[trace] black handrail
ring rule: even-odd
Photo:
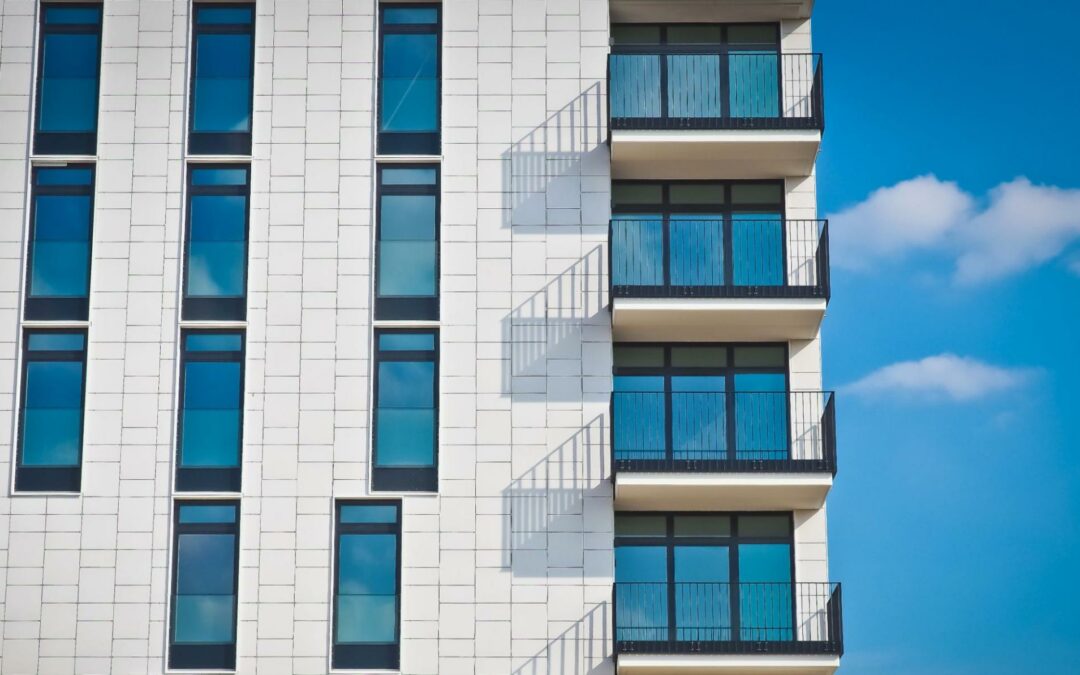
[[[615,654],[647,653],[652,654],[742,654],[755,653],[778,654],[843,654],[840,583],[742,583],[702,582],[683,583],[615,582],[613,590],[613,609],[615,620]]]
[[[824,130],[824,93],[823,58],[819,53],[779,53],[770,50],[726,51],[714,47],[693,45],[671,46],[641,45],[620,47],[610,55],[608,64],[609,128],[619,130],[678,129],[787,129]]]
[[[808,473],[836,473],[835,413],[833,392],[807,391],[790,392],[618,391],[611,395],[611,459],[613,472]]]
[[[613,218],[609,225],[609,249],[610,291],[613,298],[688,297],[723,298],[819,298],[828,300],[831,292],[829,281],[828,222],[823,220],[810,220],[674,217],[667,215],[654,218]]]

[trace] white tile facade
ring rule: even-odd
[[[606,278],[610,185],[605,99],[609,27],[608,0],[447,0],[443,3],[440,494],[404,497],[401,673],[612,674],[613,509],[608,454],[611,337]],[[0,0],[0,472],[0,673],[141,673],[165,671],[175,439],[178,317],[189,65],[189,2],[167,0],[105,0],[82,491],[80,496],[15,495],[12,486],[36,20],[34,0]],[[322,673],[329,669],[333,498],[369,496],[376,2],[372,0],[257,0],[257,17],[237,672]],[[824,511],[797,513],[796,552],[799,581],[827,580]],[[792,383],[798,388],[821,388],[818,340],[792,344]],[[790,218],[815,217],[814,178],[788,179]],[[785,22],[784,39],[807,49],[809,22]]]

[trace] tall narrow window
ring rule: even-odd
[[[379,106],[377,150],[381,154],[401,154],[434,155],[440,153],[440,9],[439,5],[391,4],[380,4],[380,27],[381,37],[379,83]]]
[[[243,320],[246,316],[247,239],[249,216],[249,167],[232,165],[193,165],[189,172],[184,295],[182,317],[188,320]]]
[[[333,638],[332,667],[336,669],[378,669],[397,670],[399,666],[400,566],[400,502],[342,502],[337,505]]]
[[[90,165],[69,165],[65,167],[34,167],[32,174],[32,192],[25,315],[28,320],[86,320],[88,316],[88,296],[90,276],[93,210],[94,168]]]
[[[15,483],[16,491],[41,491],[76,492],[80,490],[86,355],[86,330],[30,330],[24,335],[18,455]]]
[[[241,456],[243,409],[244,335],[238,331],[185,331],[182,336],[183,343],[180,388],[182,405],[179,416],[179,432],[176,488],[182,491],[239,491],[241,484]]]
[[[251,154],[254,46],[254,3],[242,4],[194,4],[192,81],[191,88],[189,152],[193,154]]]
[[[235,668],[238,560],[239,542],[239,503],[235,501],[177,502],[175,512],[169,667],[173,669],[230,670]]]
[[[436,491],[437,485],[438,374],[437,330],[375,330],[376,348],[374,443],[372,480],[374,490],[393,491]]]
[[[96,153],[99,87],[102,5],[98,4],[45,3],[41,7],[41,23],[38,68],[38,83],[34,146],[35,154],[62,155],[92,155]]]
[[[378,167],[378,239],[375,313],[376,319],[437,319],[439,315],[438,289],[439,285],[439,171],[436,165],[392,165]]]

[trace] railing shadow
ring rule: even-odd
[[[597,245],[513,309],[503,320],[502,334],[510,338],[509,357],[503,359],[502,390],[505,395],[526,394],[545,394],[548,400],[582,400],[582,344],[585,325],[606,324],[609,320],[606,310],[605,260],[602,246]],[[572,382],[575,377],[580,384],[575,389],[556,386],[556,382]],[[570,379],[551,380],[559,376]]]
[[[581,577],[584,572],[584,553],[587,528],[585,503],[587,497],[611,497],[610,470],[607,448],[607,424],[604,416],[597,415],[565,441],[514,479],[503,493],[503,512],[510,515],[510,528],[502,534],[507,538],[502,547],[504,568],[509,568],[515,578]]]
[[[613,675],[615,671],[611,653],[609,629],[611,622],[608,602],[602,602],[591,609],[581,618],[547,644],[542,650],[519,665],[516,658],[512,675]]]
[[[552,217],[551,209],[581,210],[581,182],[582,166],[594,157],[598,168],[606,172],[606,123],[604,109],[604,92],[600,82],[595,82],[570,102],[551,115],[539,126],[515,142],[502,154],[504,226],[536,226],[578,224],[582,222],[563,222],[562,218]]]

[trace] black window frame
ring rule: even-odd
[[[172,571],[170,585],[168,625],[168,668],[172,670],[235,670],[238,626],[240,541],[241,503],[239,499],[178,499],[174,501],[173,530],[170,555]],[[177,644],[174,639],[176,622],[176,605],[179,575],[178,559],[179,553],[179,538],[181,534],[233,534],[235,538],[233,580],[233,643],[187,643]],[[235,506],[236,519],[234,524],[216,523],[180,523],[181,507],[186,505],[205,506]]]
[[[369,499],[340,499],[335,502],[334,517],[333,577],[331,639],[331,668],[336,669],[363,669],[396,670],[400,668],[402,605],[401,601],[402,579],[402,548],[403,516],[401,500]],[[395,534],[397,543],[396,556],[397,567],[396,582],[395,642],[391,644],[385,643],[337,643],[339,614],[337,604],[339,593],[340,565],[340,538],[342,534]],[[342,508],[347,506],[394,506],[397,516],[395,523],[341,523]]]
[[[79,493],[81,489],[81,471],[83,462],[86,420],[86,388],[89,342],[87,328],[26,328],[22,336],[22,355],[20,371],[19,402],[17,409],[17,443],[14,492],[62,492]],[[78,462],[76,466],[61,466],[23,465],[25,434],[24,414],[26,405],[28,365],[31,361],[64,362],[74,361],[82,363],[81,409]],[[29,350],[29,337],[35,334],[77,334],[83,337],[83,347],[82,351],[68,350],[49,350],[40,352],[49,356],[34,356],[35,352]]]
[[[37,65],[33,123],[33,154],[38,155],[94,156],[97,150],[97,137],[101,114],[101,72],[104,12],[104,2],[44,2],[39,4],[38,13],[39,35],[37,45]],[[98,38],[96,110],[94,132],[39,132],[44,74],[44,50],[45,38],[47,33],[96,34]],[[51,7],[91,9],[96,8],[100,12],[97,24],[50,24],[46,22],[47,9]]]
[[[424,328],[387,328],[379,327],[374,329],[373,352],[373,405],[371,445],[371,488],[373,492],[409,492],[438,493],[440,442],[440,331],[438,327]],[[405,361],[416,362],[431,360],[434,364],[433,377],[433,464],[429,467],[380,467],[378,454],[379,396],[380,388],[379,365],[385,361]],[[434,350],[395,351],[391,350],[384,351],[379,348],[380,336],[388,334],[417,334],[432,335],[434,340]]]
[[[69,163],[62,166],[34,165],[31,170],[31,191],[27,253],[27,269],[24,293],[25,303],[24,314],[25,320],[42,321],[64,320],[69,321],[87,321],[89,316],[90,285],[92,277],[95,210],[96,166],[92,163]],[[89,196],[89,219],[87,237],[87,248],[86,295],[82,297],[58,296],[33,296],[31,290],[37,226],[37,198],[44,195],[63,196]],[[90,185],[37,185],[40,170],[57,168],[76,169],[88,169],[90,173]]]
[[[377,165],[376,200],[375,304],[374,308],[375,320],[438,320],[440,315],[441,279],[441,165],[429,163],[391,163]],[[381,256],[379,252],[382,241],[382,196],[435,196],[435,292],[433,296],[398,296],[380,297]],[[383,173],[385,169],[435,169],[435,185],[383,185]]]
[[[376,155],[426,155],[435,156],[441,154],[443,49],[442,30],[443,20],[442,3],[389,2],[382,0],[378,3],[378,34],[376,80],[376,110],[374,123],[376,127]],[[438,55],[435,100],[436,130],[432,132],[381,132],[381,109],[383,86],[382,65],[384,61],[384,36],[388,34],[419,34],[432,33],[436,35],[436,51]],[[385,24],[384,13],[387,8],[435,9],[437,13],[437,21],[433,24]]]
[[[185,328],[181,330],[179,349],[180,367],[177,398],[178,404],[176,439],[176,465],[175,488],[177,492],[240,492],[242,484],[242,470],[244,459],[245,392],[246,364],[246,330],[239,328],[217,328],[213,329]],[[182,462],[186,385],[186,365],[191,362],[236,362],[240,363],[238,409],[240,416],[237,441],[238,461],[236,467],[185,467]],[[240,335],[241,342],[240,351],[202,351],[188,352],[186,344],[189,335]]]
[[[189,163],[186,176],[187,186],[186,192],[182,281],[182,301],[181,316],[183,320],[246,321],[247,312],[250,248],[251,194],[251,163]],[[197,196],[244,196],[246,205],[244,216],[243,294],[239,296],[190,296],[188,292],[191,236],[192,199]],[[245,185],[194,185],[192,179],[194,171],[208,169],[245,170]]]
[[[231,155],[250,156],[252,152],[252,136],[254,125],[254,101],[255,55],[256,48],[255,37],[257,16],[255,2],[239,2],[223,3],[202,1],[191,4],[191,48],[190,53],[191,65],[188,92],[187,152],[191,155]],[[194,130],[196,94],[195,90],[198,61],[198,39],[200,34],[249,34],[251,38],[251,74],[248,100],[250,113],[251,127],[248,132],[200,132]],[[198,13],[202,8],[223,9],[251,9],[252,21],[248,24],[198,24]]]
[[[755,47],[774,47],[779,55],[782,48],[781,22],[759,21],[739,22],[616,22],[612,24],[612,36],[616,29],[624,26],[633,27],[647,27],[659,29],[660,41],[655,43],[618,43],[612,38],[612,53],[653,53],[659,45],[676,54],[682,47],[691,52],[699,52],[703,46],[714,47],[718,53],[727,54],[731,49],[729,30],[733,27],[759,27],[772,28],[774,32],[774,41],[770,43],[736,43],[742,45],[749,45]],[[719,28],[721,37],[720,41],[712,43],[701,43],[669,42],[668,32],[671,27]]]
[[[742,511],[724,512],[702,511],[615,511],[615,517],[665,517],[665,530],[664,536],[647,535],[643,536],[613,535],[613,556],[620,546],[664,547],[666,559],[666,581],[668,600],[668,631],[671,636],[676,635],[677,627],[676,594],[675,564],[674,555],[676,547],[709,546],[727,546],[729,556],[728,569],[732,619],[732,639],[726,642],[757,642],[735,639],[736,631],[740,626],[739,586],[745,582],[740,581],[739,566],[739,544],[788,544],[790,557],[790,583],[793,588],[797,585],[794,511]],[[727,536],[717,535],[676,536],[674,530],[675,518],[696,516],[727,517],[730,523],[730,532]],[[788,537],[738,534],[740,518],[761,516],[772,517],[787,516],[789,532]],[[796,602],[792,601],[792,633],[797,632],[798,620]],[[617,643],[634,645],[635,641],[621,641],[617,639],[618,626],[613,609],[613,622]],[[624,646],[620,651],[654,651],[645,646],[631,647],[627,650]],[[618,582],[618,573],[615,569],[614,579]],[[793,639],[779,642],[798,642]]]

